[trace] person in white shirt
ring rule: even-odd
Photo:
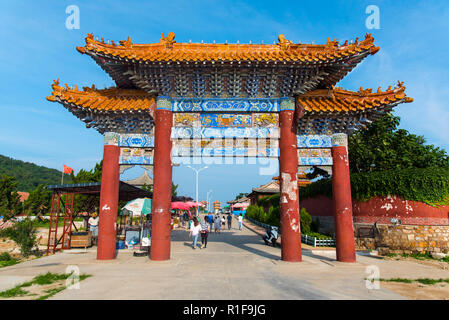
[[[194,237],[193,238],[193,243],[192,245],[193,249],[196,249],[197,245],[198,236],[202,228],[196,217],[195,217],[192,224],[191,225],[190,232],[190,236]]]
[[[94,211],[88,221],[89,227],[89,229],[92,233],[92,238],[94,245],[97,245],[98,231],[99,218],[97,215]]]
[[[241,213],[238,217],[238,222],[239,230],[243,229],[242,228],[243,217]]]

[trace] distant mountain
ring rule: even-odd
[[[6,175],[15,177],[18,184],[17,189],[20,191],[24,191],[28,192],[40,184],[48,185],[55,184],[60,184],[61,180],[61,171],[37,165],[32,163],[14,159],[1,155],[0,156],[0,175]],[[65,175],[64,179],[64,183],[69,183],[70,179],[68,175]]]

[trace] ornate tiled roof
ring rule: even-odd
[[[112,41],[111,44],[102,41],[94,40],[93,34],[89,34],[85,39],[86,43],[84,47],[77,47],[78,52],[90,54],[98,53],[113,57],[151,62],[168,61],[187,61],[191,62],[214,61],[282,61],[310,63],[332,61],[366,52],[373,54],[380,49],[373,44],[374,38],[368,33],[364,40],[359,42],[357,38],[353,44],[347,41],[340,46],[337,40],[332,41],[328,39],[327,43],[322,45],[306,44],[295,44],[288,40],[281,34],[278,38],[278,44],[232,44],[178,43],[174,40],[175,36],[171,31],[166,38],[162,35],[159,43],[143,44],[132,44],[130,37],[125,41],[119,41],[119,45]]]
[[[269,182],[268,183],[257,188],[253,188],[252,190],[253,192],[266,193],[270,193],[274,194],[275,193],[279,193],[280,191],[279,183],[276,181],[273,180]]]
[[[145,170],[143,174],[137,178],[132,180],[124,181],[125,182],[132,185],[136,186],[153,185],[153,180],[148,174],[146,170]]]
[[[64,87],[59,85],[59,80],[55,80],[52,86],[53,90],[52,94],[46,98],[47,100],[60,103],[73,114],[86,124],[87,128],[94,128],[101,133],[110,131],[115,132],[136,132],[147,133],[152,132],[154,125],[154,117],[155,99],[145,91],[141,90],[127,90],[115,88],[97,90],[93,85],[91,88],[85,87],[81,91],[76,86],[73,88],[69,88],[66,83]]]
[[[69,88],[67,84],[63,87],[59,85],[59,81],[57,78],[52,85],[53,91],[51,95],[47,97],[47,100],[52,101],[56,101],[75,105],[80,107],[98,111],[141,111],[145,110],[152,111],[155,105],[155,98],[142,90],[120,89],[114,88],[98,90],[94,86],[90,87],[83,87],[83,90],[78,90],[77,85],[73,88]]]
[[[405,87],[402,82],[398,82],[397,87],[393,89],[390,87],[385,91],[381,91],[380,86],[374,94],[371,89],[366,89],[360,88],[359,92],[350,91],[338,88],[313,90],[302,95],[298,96],[297,100],[304,108],[305,113],[331,113],[340,112],[342,113],[354,111],[361,111],[395,105],[403,102],[408,103],[413,101],[413,99],[405,95]]]

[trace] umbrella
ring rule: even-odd
[[[244,203],[237,203],[231,206],[233,208],[245,208],[249,206],[248,204]]]
[[[187,210],[191,207],[190,206],[183,202],[172,202],[171,205],[171,209],[174,209]]]
[[[146,198],[139,198],[128,202],[122,209],[123,211],[126,210],[131,211],[133,215],[139,216],[138,215],[153,213],[152,212],[152,199]]]
[[[205,205],[201,203],[198,203],[191,201],[185,203],[191,207],[204,207]]]

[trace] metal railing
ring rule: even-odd
[[[302,234],[301,235],[301,242],[315,247],[323,246],[326,247],[334,247],[336,244],[335,239],[318,239],[318,238]],[[268,228],[270,225],[261,222],[248,217],[244,218],[254,224],[264,228]],[[281,234],[281,231],[278,232]]]
[[[316,247],[319,246],[330,247],[334,247],[335,245],[335,239],[319,239],[315,237],[312,237],[307,235],[301,234],[301,241],[306,244]]]

